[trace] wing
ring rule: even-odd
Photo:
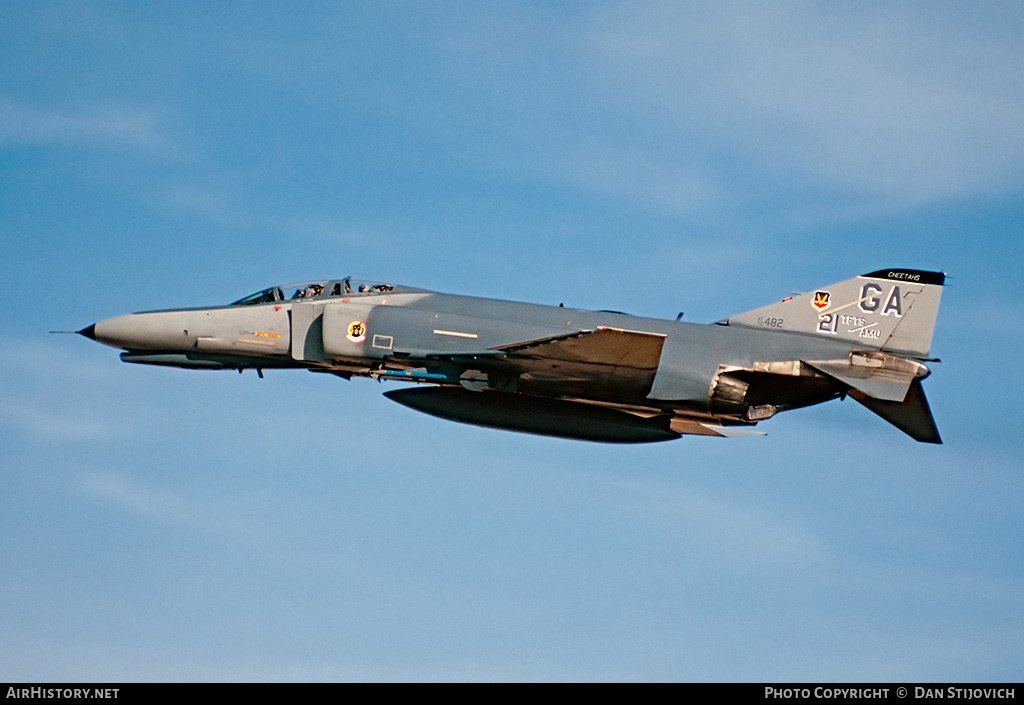
[[[618,366],[649,370],[657,369],[666,335],[606,327],[601,327],[592,331],[581,331],[569,334],[492,348],[509,356],[527,359],[541,359],[611,366]]]
[[[451,352],[429,351],[394,351],[393,359],[405,362],[420,362],[427,368],[441,368],[461,378],[471,372],[476,385],[507,392],[519,392],[541,396],[584,397],[596,399],[643,399],[649,392],[660,361],[665,334],[602,327],[594,330],[583,330],[557,336],[519,342],[486,349]]]
[[[473,424],[607,442],[646,442],[675,438],[685,434],[726,437],[761,434],[744,425],[727,426],[706,417],[692,418],[651,406],[646,398],[661,358],[665,334],[603,327],[477,350],[453,352],[396,351],[395,358],[428,366],[450,366],[449,382],[459,381],[463,386],[484,393],[473,393],[453,387],[408,389],[385,393],[393,400],[426,413]],[[631,398],[638,404],[621,403]],[[422,375],[421,381],[435,381]]]

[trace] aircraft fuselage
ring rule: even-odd
[[[362,285],[358,292],[349,280],[314,284],[289,298],[280,288],[269,289],[227,306],[142,312],[105,319],[79,332],[121,350],[125,362],[203,369],[302,368],[346,377],[362,376],[427,384],[429,388],[388,393],[394,400],[427,413],[480,425],[591,440],[626,441],[664,440],[685,433],[731,435],[782,410],[819,403],[845,394],[851,386],[846,377],[821,372],[812,361],[847,361],[854,366],[857,354],[874,355],[868,365],[900,368],[907,384],[928,374],[922,363],[864,346],[849,337],[783,329],[784,317],[767,316],[764,326],[686,323],[622,314],[464,296],[386,285]]]

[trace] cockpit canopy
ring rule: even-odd
[[[232,306],[250,305],[341,296],[355,296],[379,294],[394,291],[395,287],[387,283],[360,281],[346,278],[341,280],[317,280],[270,287],[233,302]]]

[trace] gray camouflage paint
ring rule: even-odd
[[[456,295],[392,285],[363,285],[368,291],[356,292],[347,280],[317,284],[339,295],[316,294],[284,301],[280,288],[263,303],[146,312],[109,318],[79,332],[124,351],[124,361],[202,369],[303,368],[338,374],[402,379],[447,387],[450,391],[392,397],[428,413],[484,425],[592,440],[661,440],[682,434],[731,435],[781,410],[818,403],[855,391],[854,398],[919,440],[940,442],[926,404],[902,405],[909,392],[930,371],[920,360],[928,356],[944,274],[893,268],[847,280],[711,324],[697,324],[594,311]],[[579,424],[522,422],[534,407],[539,419],[584,415],[597,406],[630,414],[629,425],[657,426],[657,438],[579,431]],[[638,354],[655,360],[649,369],[633,361]],[[518,416],[507,412],[511,398],[515,393]],[[896,405],[888,407],[862,401],[861,397]]]

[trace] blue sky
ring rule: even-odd
[[[1020,351],[1024,225],[1024,12],[1017,4],[623,3],[32,3],[0,6],[0,228],[9,301],[0,333],[0,562],[0,678],[11,680],[1001,680],[1022,679],[1024,600]],[[116,352],[73,336],[47,335],[128,311],[224,303],[276,282],[349,275],[463,293],[710,322],[821,285],[892,265],[949,272],[932,353],[943,360],[925,386],[946,445],[919,445],[850,401],[784,414],[763,425],[768,437],[620,447],[541,438],[446,423],[389,403],[376,384],[287,371],[256,375],[155,369],[120,364]]]

